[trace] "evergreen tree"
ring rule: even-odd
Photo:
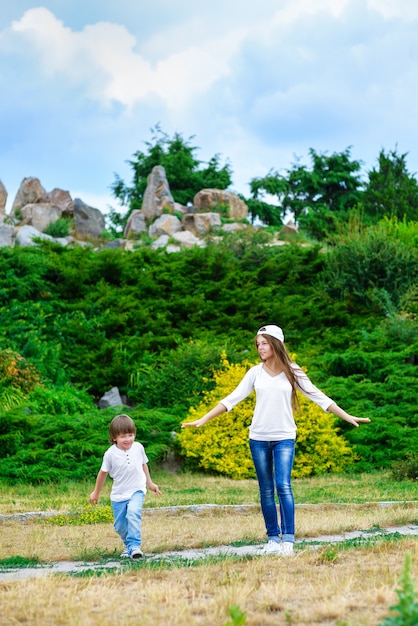
[[[369,179],[362,198],[365,223],[375,223],[384,217],[395,217],[409,221],[418,221],[418,183],[415,177],[408,171],[406,163],[406,154],[398,154],[396,150],[386,153],[382,149],[378,158],[378,165],[368,173]]]
[[[312,148],[309,152],[312,163],[310,168],[297,162],[283,175],[272,170],[263,178],[254,178],[249,182],[253,200],[259,203],[253,210],[258,211],[258,216],[269,224],[273,224],[277,219],[291,213],[299,226],[312,236],[319,240],[336,231],[339,222],[347,220],[350,210],[359,202],[361,195],[360,162],[351,159],[349,148],[340,153],[334,153],[330,156],[318,153]],[[261,206],[266,194],[277,197],[278,207]]]
[[[147,184],[147,178],[154,167],[160,165],[164,167],[171,192],[175,201],[183,205],[193,201],[195,194],[203,188],[227,189],[232,183],[232,172],[229,162],[221,166],[219,153],[215,155],[205,164],[194,156],[198,148],[190,143],[193,137],[185,140],[180,133],[175,133],[171,139],[157,124],[152,130],[152,142],[145,142],[147,149],[143,151],[138,150],[128,162],[133,172],[132,185],[127,185],[116,173],[114,182],[111,186],[112,193],[121,205],[129,208],[128,215],[135,209],[140,209]]]

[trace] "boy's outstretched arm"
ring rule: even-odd
[[[91,504],[97,504],[99,499],[101,490],[108,475],[108,472],[105,472],[101,470],[99,470],[96,480],[96,482],[94,490],[90,495],[89,500]]]
[[[143,464],[143,470],[146,476],[146,483],[148,488],[153,491],[157,495],[162,495],[157,484],[152,481],[147,463]]]

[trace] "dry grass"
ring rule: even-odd
[[[119,624],[141,626],[170,625],[195,626],[221,626],[229,621],[228,608],[237,604],[246,614],[246,626],[327,626],[339,624],[343,626],[376,626],[388,612],[388,608],[396,599],[394,590],[398,585],[406,551],[411,552],[415,580],[418,575],[417,542],[413,539],[405,539],[396,543],[383,542],[372,547],[352,549],[340,552],[335,560],[329,561],[326,550],[308,551],[286,560],[270,557],[227,561],[181,569],[155,570],[143,568],[122,574],[90,578],[74,578],[61,576],[1,583],[2,611],[0,621],[3,626],[22,624],[49,626],[112,626]]]
[[[164,510],[144,511],[142,530],[144,551],[151,553],[241,542],[249,543],[265,541],[265,532],[260,509],[256,506],[249,509],[226,509],[204,510],[199,513],[188,511],[168,511]],[[2,538],[0,559],[17,555],[32,559],[37,558],[43,561],[76,560],[81,559],[91,560],[103,555],[112,555],[121,551],[122,545],[118,536],[114,531],[111,523],[80,526],[56,526],[37,520],[22,522],[14,520],[0,523]],[[341,506],[331,505],[297,507],[296,522],[298,539],[313,537],[324,534],[331,534],[411,523],[418,518],[418,504],[405,505],[395,505],[383,508],[376,505]]]
[[[299,552],[291,559],[269,557],[212,559],[193,566],[160,565],[147,561],[139,566],[100,576],[75,577],[63,575],[0,582],[1,611],[0,625],[59,626],[172,626],[223,626],[232,621],[227,610],[237,604],[246,614],[245,626],[375,626],[388,614],[389,606],[394,603],[406,552],[412,553],[412,577],[418,581],[418,542],[416,536],[343,549],[333,546]],[[199,512],[181,509],[145,509],[143,520],[144,551],[150,553],[235,543],[257,543],[265,540],[263,520],[257,502],[257,491],[254,481],[234,481],[213,477],[180,476],[172,477],[162,475],[157,478],[166,495],[161,500],[147,495],[147,506],[206,503],[231,504],[254,503],[251,507],[203,509]],[[418,516],[418,502],[395,504],[385,507],[364,503],[368,500],[415,500],[416,484],[392,485],[388,476],[368,476],[367,483],[359,478],[317,478],[295,483],[297,506],[296,513],[297,539],[416,523]],[[123,546],[110,523],[79,526],[49,524],[44,520],[7,519],[0,522],[0,560],[15,556],[43,561],[90,560],[118,554]],[[54,510],[66,511],[83,508],[91,484],[82,485],[0,488],[1,513]],[[360,504],[336,504],[350,501],[350,492]]]

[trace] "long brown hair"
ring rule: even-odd
[[[273,350],[275,357],[283,368],[285,374],[292,388],[292,406],[294,410],[298,410],[299,406],[296,392],[297,388],[296,382],[297,380],[294,368],[292,365],[292,361],[283,342],[278,339],[267,334],[262,333],[262,337],[265,338]],[[254,340],[257,348],[257,339],[261,335],[257,335]]]

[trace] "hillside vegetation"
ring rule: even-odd
[[[117,385],[129,404],[119,409],[130,413],[138,425],[138,437],[146,446],[151,460],[162,459],[172,449],[179,450],[173,431],[215,386],[214,375],[225,370],[223,354],[231,365],[257,361],[253,335],[263,323],[278,323],[284,330],[287,347],[319,387],[354,415],[371,417],[372,423],[356,430],[338,422],[339,436],[349,443],[356,457],[354,468],[362,471],[389,466],[418,449],[417,317],[417,222],[398,222],[395,218],[367,227],[346,229],[326,251],[318,245],[273,245],[269,229],[252,229],[223,237],[223,241],[170,254],[142,245],[132,253],[116,249],[66,248],[45,243],[36,248],[0,248],[0,471],[4,479],[39,481],[84,475],[96,471],[107,442],[108,423],[118,409],[98,410],[96,401],[110,388]],[[315,457],[310,472],[315,473]]]

